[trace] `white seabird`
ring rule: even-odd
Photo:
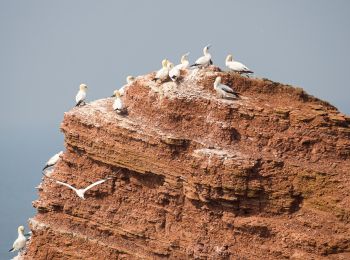
[[[252,73],[254,72],[249,69],[243,64],[237,61],[233,61],[233,58],[231,54],[226,57],[225,63],[228,68],[233,71],[242,74],[247,74]]]
[[[60,157],[63,153],[63,151],[60,151],[60,152],[51,157],[47,162],[44,168],[43,167],[43,171],[48,168],[56,164],[57,162],[60,158]]]
[[[170,62],[166,59],[163,59],[162,62],[162,67],[161,69],[157,71],[155,78],[153,80],[155,81],[160,80],[162,81],[167,79],[168,77],[169,70],[168,67],[168,62]]]
[[[214,88],[217,93],[217,95],[221,98],[235,99],[239,97],[237,92],[234,91],[234,90],[227,86],[223,84],[221,84],[221,77],[216,77],[215,81],[214,82]]]
[[[115,111],[120,114],[121,113],[125,112],[125,107],[123,101],[122,101],[120,92],[117,90],[115,90],[113,96],[111,97],[115,97],[115,98],[114,102],[112,106]]]
[[[181,59],[181,63],[175,66],[170,62],[168,64],[169,73],[169,77],[174,81],[175,81],[180,77],[181,71],[187,69],[189,65],[189,62],[187,58],[189,54],[189,52],[183,55],[182,55]]]
[[[18,229],[18,236],[16,240],[14,242],[12,247],[9,251],[9,252],[13,252],[17,250],[19,250],[21,252],[23,248],[24,248],[26,244],[26,240],[27,240],[24,234],[24,228],[23,226],[19,226]]]
[[[202,56],[196,60],[195,64],[194,64],[189,67],[195,67],[193,66],[202,67],[200,68],[206,67],[213,64],[213,63],[211,59],[211,55],[208,50],[211,46],[212,45],[208,45],[204,47],[203,52],[204,56]]]
[[[92,188],[112,178],[107,178],[98,181],[90,185],[83,189],[77,189],[74,187],[64,182],[58,181],[56,179],[56,183],[67,187],[71,189],[76,193],[79,198],[84,199],[85,199],[84,195],[86,191],[87,191]]]
[[[85,84],[80,84],[78,94],[77,92],[76,99],[76,106],[79,106],[83,104],[83,105],[85,104],[86,92],[88,88],[89,87]]]
[[[121,87],[119,90],[120,95],[123,96],[125,93],[127,87],[134,81],[135,81],[135,77],[131,76],[127,76],[126,80],[127,84]]]
[[[189,52],[183,55],[182,56],[180,61],[182,62],[174,67],[176,68],[176,67],[180,70],[184,70],[188,68],[189,66],[188,55],[190,54]]]
[[[170,77],[172,81],[177,81],[177,80],[180,76],[180,71],[179,67],[176,66],[174,67],[173,63],[169,62],[168,64],[169,76]]]

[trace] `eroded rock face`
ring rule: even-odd
[[[39,191],[39,199],[33,203],[39,212],[30,222],[33,236],[25,257],[29,259],[260,259],[315,259],[350,259],[350,202],[349,198],[350,154],[350,118],[338,112],[336,108],[325,102],[308,95],[302,90],[266,80],[245,78],[237,75],[222,72],[217,68],[211,67],[207,69],[188,71],[179,84],[167,82],[160,85],[151,81],[152,74],[140,77],[128,88],[124,100],[128,110],[128,116],[117,115],[112,109],[112,98],[98,100],[79,108],[75,108],[65,114],[61,128],[65,136],[66,151],[55,167],[51,177],[71,184],[80,188],[107,176],[114,178],[86,192],[86,200],[81,200],[70,190],[48,179],[44,180]],[[217,98],[212,86],[215,77],[221,75],[224,83],[232,87],[242,95],[240,100],[226,100]]]

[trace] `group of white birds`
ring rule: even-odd
[[[209,66],[213,64],[211,55],[209,52],[210,45],[206,45],[203,50],[203,55],[196,60],[194,64],[190,66],[188,58],[189,52],[181,56],[180,64],[174,66],[174,64],[167,59],[162,59],[162,67],[157,71],[153,80],[157,82],[163,82],[169,79],[175,82],[179,81],[181,78],[181,71],[188,69],[191,67],[204,68]],[[112,106],[115,111],[120,114],[127,112],[122,99],[125,94],[127,88],[136,78],[132,76],[128,76],[126,80],[127,84],[122,87],[118,90],[114,90],[112,97],[116,97]],[[217,77],[214,82],[214,89],[219,97],[224,98],[237,98],[238,94],[230,87],[221,83],[221,77]],[[231,71],[241,74],[249,74],[254,73],[249,68],[240,62],[233,60],[233,57],[230,53],[226,58],[225,63],[226,67]],[[78,92],[76,96],[76,106],[80,106],[85,104],[86,94],[88,88],[86,84],[81,84]]]
[[[193,65],[189,65],[188,57],[189,53],[182,55],[181,59],[181,63],[175,66],[173,63],[166,59],[162,60],[162,67],[157,71],[153,80],[157,82],[163,82],[169,79],[175,82],[179,81],[181,78],[181,71],[188,69],[191,67],[204,68],[213,64],[211,56],[209,52],[210,45],[206,45],[203,50],[203,56],[197,59]],[[49,168],[54,166],[59,160],[63,154],[63,150],[50,158],[43,169],[44,176],[55,181],[56,184],[62,185],[74,191],[79,198],[85,199],[85,193],[89,190],[98,185],[112,178],[101,179],[87,186],[86,188],[78,189],[69,184],[52,178],[45,174],[45,171]],[[132,76],[128,76],[126,80],[128,83],[119,89],[114,91],[112,97],[116,97],[112,106],[116,112],[121,114],[126,112],[122,99],[125,94],[127,89],[136,78]],[[221,98],[225,98],[234,99],[238,97],[238,94],[230,87],[221,83],[221,77],[216,77],[213,86],[217,94]],[[243,64],[237,61],[234,61],[232,55],[228,55],[226,58],[225,63],[229,70],[241,74],[249,74],[254,73]],[[28,234],[24,234],[24,226],[18,226],[18,237],[13,244],[13,247],[9,250],[12,252],[17,250],[22,251],[26,244]],[[85,101],[86,99],[88,86],[85,84],[80,84],[79,90],[76,96],[76,105],[77,107],[85,105]]]

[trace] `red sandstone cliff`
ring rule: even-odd
[[[246,78],[223,72],[212,66],[208,69],[189,71],[180,85],[168,81],[160,86],[151,81],[153,75],[139,76],[128,90],[124,100],[128,108],[128,116],[117,115],[111,108],[113,100],[109,98],[95,101],[81,108],[75,108],[66,113],[61,128],[65,136],[66,151],[54,170],[52,177],[82,187],[108,175],[114,178],[86,193],[86,200],[81,200],[70,190],[47,179],[43,180],[38,200],[33,203],[39,213],[30,221],[33,236],[24,259],[288,259],[350,259],[350,201],[349,197],[350,157],[350,117],[341,114],[331,105],[306,94],[304,90],[266,80]],[[241,93],[241,99],[232,101],[216,98],[212,85],[216,75],[221,75],[224,83]]]

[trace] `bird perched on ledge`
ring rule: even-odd
[[[196,60],[195,64],[194,64],[189,67],[196,67],[203,68],[213,64],[212,60],[211,59],[211,54],[209,53],[209,49],[211,46],[212,45],[208,45],[203,48],[203,52],[204,56],[202,56]]]
[[[157,81],[158,80],[163,81],[167,79],[168,78],[169,68],[168,70],[168,65],[169,61],[167,59],[163,59],[162,62],[162,67],[161,69],[157,71],[155,78],[154,77],[153,81]]]
[[[85,84],[80,84],[78,94],[77,92],[76,99],[76,106],[85,105],[86,91],[87,93],[88,86]]]
[[[180,61],[182,62],[174,67],[177,68],[181,70],[184,70],[188,68],[189,66],[188,55],[190,54],[189,52],[183,55],[182,56]]]
[[[243,64],[237,61],[233,61],[233,58],[231,54],[227,56],[225,62],[226,66],[232,71],[236,72],[240,74],[250,74],[254,72],[249,69]]]
[[[27,240],[24,234],[24,228],[23,226],[19,226],[18,229],[18,236],[16,240],[14,242],[12,247],[9,251],[9,252],[13,252],[17,250],[22,251],[26,244],[26,240]]]
[[[119,91],[121,96],[123,96],[125,93],[126,88],[134,81],[135,81],[135,77],[131,76],[127,76],[126,80],[127,84],[120,88]]]
[[[234,91],[234,90],[227,86],[223,84],[221,84],[221,77],[216,77],[215,81],[214,82],[214,88],[217,93],[217,95],[221,98],[233,99],[237,99],[239,97],[237,92]]]
[[[126,109],[121,98],[121,95],[119,91],[117,90],[115,90],[113,95],[111,96],[116,98],[115,99],[112,107],[113,107],[114,110],[119,114],[125,113],[126,111]]]
[[[60,151],[60,152],[51,157],[47,162],[45,166],[42,171],[46,171],[44,170],[56,164],[60,157],[63,153],[63,151]]]
[[[181,59],[181,63],[177,65],[176,64],[175,68],[171,62],[168,63],[169,74],[169,76],[173,81],[177,81],[179,79],[181,72],[181,70],[183,70],[187,69],[189,65],[189,61],[188,61],[187,57],[189,54],[190,53],[185,53],[187,54],[182,55]]]
[[[177,80],[180,76],[180,69],[176,66],[174,67],[173,63],[169,62],[168,64],[169,76],[170,77],[172,81],[177,81]]]

